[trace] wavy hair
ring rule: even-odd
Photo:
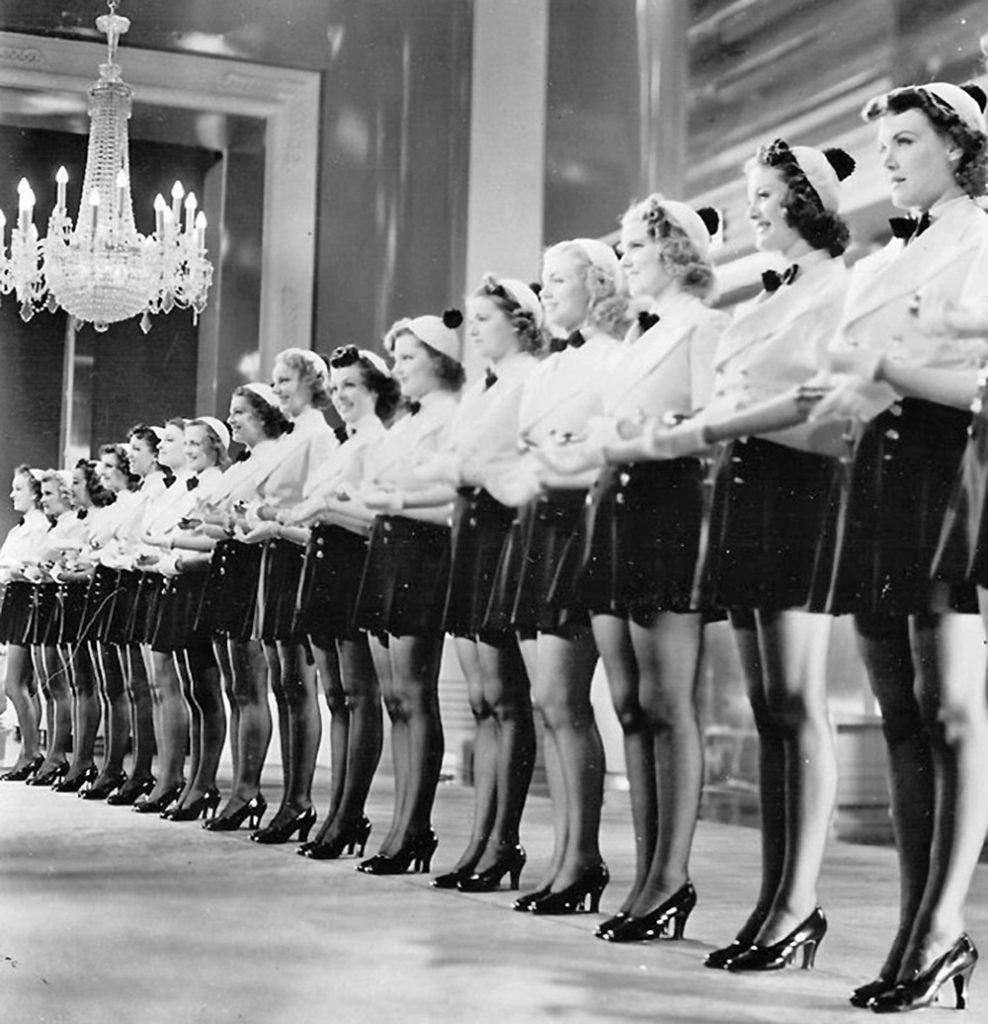
[[[482,297],[488,299],[504,314],[521,343],[522,350],[537,355],[543,352],[548,343],[548,337],[544,329],[537,323],[535,314],[530,310],[522,307],[508,289],[492,274],[484,274],[480,285],[467,297]]]
[[[281,408],[270,404],[248,386],[242,385],[235,388],[233,395],[246,401],[252,413],[258,419],[266,438],[276,438],[284,434],[292,432],[294,425]]]
[[[308,388],[312,397],[313,406],[320,409],[328,407],[331,403],[329,391],[328,369],[324,360],[313,351],[294,347],[283,350],[276,355],[274,364],[281,363],[298,373],[300,382]]]
[[[628,297],[617,278],[604,267],[592,260],[584,247],[578,241],[566,240],[549,246],[543,254],[543,261],[551,256],[568,256],[573,258],[580,279],[588,298],[587,323],[614,337],[623,336],[629,323]]]
[[[363,386],[375,396],[375,413],[383,422],[388,422],[397,410],[401,400],[401,391],[399,383],[387,369],[380,357],[375,354],[351,344],[337,347],[331,354],[328,363],[331,369],[342,369],[352,366],[358,366]]]

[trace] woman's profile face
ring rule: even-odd
[[[588,315],[590,300],[577,257],[571,253],[548,253],[543,260],[541,279],[542,289],[539,297],[549,324],[565,334],[572,333],[584,324]]]
[[[198,424],[192,424],[186,428],[184,444],[186,464],[191,473],[199,473],[215,464],[215,456],[207,441],[207,434],[206,427]]]
[[[50,479],[42,482],[41,489],[41,500],[40,505],[43,512],[50,517],[58,516],[69,509],[63,500],[60,488],[57,480]]]
[[[419,400],[438,388],[440,383],[433,361],[428,350],[416,336],[406,331],[396,338],[394,344],[394,375],[401,387],[402,394],[408,399]]]
[[[128,481],[126,473],[120,464],[117,454],[113,452],[101,453],[97,470],[100,481],[104,488],[114,493],[118,493],[126,489]]]
[[[470,297],[467,301],[467,338],[473,344],[478,355],[486,361],[496,363],[519,349],[519,340],[514,327],[508,317],[492,298],[484,295]]]
[[[10,498],[14,511],[23,514],[36,508],[33,490],[30,483],[24,474],[15,472],[12,478]]]
[[[231,399],[227,421],[230,428],[232,440],[250,447],[256,445],[265,435],[263,424],[255,412],[248,399],[241,395],[234,395]]]
[[[171,422],[165,427],[158,449],[158,460],[161,465],[173,470],[182,469],[185,464],[184,441],[184,429]]]
[[[156,452],[145,440],[135,435],[130,438],[128,452],[129,459],[132,472],[143,478],[147,476],[155,468]]]
[[[354,424],[374,413],[377,399],[377,395],[366,386],[362,369],[359,364],[354,363],[347,366],[330,368],[330,395],[334,408],[346,424]]]
[[[662,245],[650,235],[647,223],[641,217],[631,216],[623,219],[621,227],[621,263],[624,270],[628,291],[632,298],[659,298],[674,280],[666,270],[661,258]]]
[[[72,475],[72,495],[75,505],[82,508],[89,508],[92,504],[87,485],[86,476],[83,470],[79,468],[74,468]]]
[[[788,193],[788,187],[778,169],[756,163],[747,173],[747,216],[752,227],[756,246],[760,251],[786,253],[802,238],[799,232],[788,223],[784,206]]]
[[[953,144],[939,135],[926,114],[917,109],[910,109],[897,114],[887,114],[878,120],[877,142],[890,198],[893,204],[901,209],[926,211],[939,200],[962,191],[954,176],[955,159],[951,159],[952,153],[958,153]]]
[[[311,388],[301,380],[302,375],[299,369],[291,367],[284,362],[280,361],[275,364],[272,376],[272,386],[282,404],[283,410],[288,417],[294,418],[311,406],[312,402],[312,395]]]

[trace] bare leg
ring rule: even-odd
[[[900,917],[897,932],[879,975],[886,978],[896,978],[929,878],[934,812],[934,783],[932,754],[918,703],[914,695],[915,677],[907,618],[875,615],[854,617],[859,644],[873,691],[881,709],[888,759],[891,805],[900,873]]]
[[[22,737],[22,748],[20,756],[12,768],[19,769],[41,756],[40,744],[38,707],[34,692],[33,672],[29,647],[13,644],[8,644],[4,683],[5,693],[15,708]]]
[[[564,788],[562,794],[552,793],[553,800],[562,799],[565,803],[567,818],[567,842],[562,864],[552,884],[553,892],[560,891],[577,881],[586,869],[601,861],[598,843],[599,822],[603,793],[604,760],[602,743],[597,729],[590,700],[590,687],[597,656],[589,627],[568,636],[540,633],[538,640],[539,677],[536,686],[536,698],[544,723],[558,754]]]
[[[631,889],[620,906],[620,911],[630,911],[643,887],[655,854],[658,832],[658,794],[656,786],[655,746],[639,699],[640,679],[628,621],[609,615],[595,615],[592,620],[593,635],[604,666],[616,714],[622,729],[635,842],[635,875]]]
[[[756,611],[767,708],[785,752],[785,769],[783,802],[786,822],[785,855],[779,886],[756,941],[769,945],[784,937],[817,906],[817,885],[836,794],[837,776],[836,751],[827,707],[825,669],[831,622],[829,617],[795,611],[773,612]]]
[[[945,953],[964,930],[963,908],[988,828],[988,717],[983,670],[983,633],[973,616],[934,615],[911,619],[911,634],[917,677],[918,700],[930,745],[934,779],[934,815],[928,876],[900,968],[900,978],[907,979]],[[988,597],[983,590],[978,594],[983,607],[988,607]]]

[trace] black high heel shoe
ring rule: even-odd
[[[286,816],[279,822],[277,814],[272,822],[264,828],[254,832],[249,837],[251,841],[263,844],[282,844],[288,842],[297,831],[300,842],[305,842],[317,817],[315,809],[310,807]]]
[[[54,784],[51,788],[57,793],[80,793],[94,782],[99,774],[95,765],[90,765],[74,775],[68,775]],[[117,786],[128,780],[125,772],[121,772]]]
[[[764,920],[764,916],[760,914],[758,916],[752,915],[730,944],[711,952],[704,961],[704,966],[713,969],[727,969],[730,963],[741,954],[746,952],[754,945],[755,939]]]
[[[601,937],[607,941],[623,942],[650,941],[656,939],[682,940],[686,923],[696,904],[697,898],[692,882],[688,881],[654,910],[647,914],[637,917],[633,916]]]
[[[235,810],[203,822],[202,827],[206,830],[216,832],[232,832],[238,830],[246,820],[251,828],[257,830],[267,809],[267,803],[262,794],[257,794]]]
[[[201,817],[205,820],[214,817],[221,798],[219,790],[215,786],[199,797],[185,805],[164,811],[160,816],[164,819],[174,821],[193,821]]]
[[[450,890],[454,890],[458,888],[461,882],[467,879],[474,873],[473,870],[474,865],[471,864],[434,877],[431,882],[432,887],[439,889]]]
[[[438,839],[434,831],[430,828],[423,832],[406,838],[397,851],[393,855],[379,854],[359,864],[356,870],[373,875],[393,875],[405,873],[409,871],[428,873],[432,857],[438,845]]]
[[[911,980],[897,983],[892,989],[874,997],[869,1007],[876,1013],[889,1013],[904,1012],[927,1007],[935,1002],[942,988],[949,982],[953,982],[956,1008],[961,1011],[967,1007],[967,991],[969,982],[978,958],[978,950],[965,932],[956,941],[952,947]]]
[[[619,910],[616,914],[602,922],[594,931],[595,937],[605,939],[609,938],[609,933],[614,931],[618,926],[631,919],[631,915],[629,911],[623,910]]]
[[[25,763],[19,768],[15,767],[0,775],[0,781],[13,782],[26,782],[33,776],[43,763],[44,759],[42,755],[38,755],[33,759]]]
[[[60,780],[66,776],[69,770],[69,765],[66,760],[43,771],[38,771],[25,783],[30,786],[47,786],[53,789]]]
[[[519,912],[529,912],[534,904],[551,893],[551,882],[550,884],[522,895],[515,900],[512,904],[512,910]]]
[[[149,797],[133,805],[132,810],[140,814],[160,814],[179,798],[185,787],[185,781],[181,780],[162,792],[160,796],[153,799]]]
[[[816,951],[827,930],[827,922],[822,908],[818,907],[787,935],[778,941],[769,945],[755,944],[729,962],[726,969],[733,972],[778,970],[792,964],[798,952],[803,951],[802,969],[809,969],[814,966]]]
[[[498,858],[494,865],[481,871],[472,873],[458,882],[458,889],[463,892],[490,892],[498,889],[504,875],[509,874],[509,890],[519,889],[521,874],[527,860],[526,852],[521,845],[514,845]]]
[[[884,994],[890,992],[896,987],[896,981],[880,976],[874,980],[854,989],[848,1001],[853,1006],[860,1008],[870,1008],[875,999]]]
[[[337,859],[345,852],[363,857],[367,841],[372,830],[372,825],[369,819],[365,816],[350,829],[340,834],[332,840],[317,842],[305,843],[296,851],[299,855],[318,860]]]
[[[106,798],[107,804],[115,806],[133,806],[141,796],[149,794],[156,784],[156,780],[153,776],[149,775],[142,778],[132,778],[115,792]],[[87,799],[97,799],[98,797],[83,796]]]
[[[539,915],[564,915],[585,912],[597,913],[599,906],[600,897],[610,878],[606,865],[601,861],[584,869],[576,881],[558,892],[551,891],[530,905],[528,912]]]

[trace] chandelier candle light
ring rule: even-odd
[[[9,254],[6,243],[6,218],[0,210],[0,293],[15,292],[25,323],[43,306],[53,313],[60,307],[81,323],[90,322],[102,333],[109,325],[141,314],[141,330],[150,331],[152,314],[168,313],[175,307],[192,309],[194,321],[204,309],[213,267],[206,258],[205,237],[206,220],[193,193],[186,195],[180,182],[174,183],[170,208],[160,193],[154,201],[155,233],[143,237],[135,228],[131,194],[127,121],[130,116],[133,91],[121,78],[116,60],[118,40],[130,28],[130,20],[117,14],[118,0],[108,0],[109,14],[97,18],[96,27],[108,37],[108,62],[100,65],[100,79],[89,89],[91,125],[83,190],[74,227],[66,206],[68,175],[63,166],[56,173],[57,195],[44,240],[33,222],[35,196],[28,181],[22,178],[18,186],[18,218],[12,227]]]

